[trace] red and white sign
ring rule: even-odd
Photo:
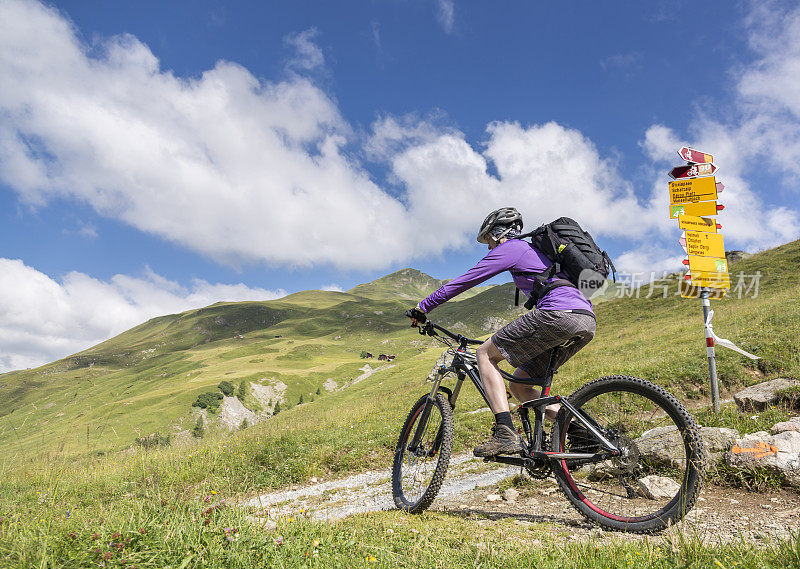
[[[681,157],[688,162],[699,164],[713,163],[713,156],[692,148],[683,146],[678,152]]]
[[[702,164],[692,164],[684,166],[679,166],[674,168],[668,173],[671,178],[676,179],[689,178],[713,175],[718,168],[713,163],[706,163]]]

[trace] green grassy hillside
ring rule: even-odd
[[[337,412],[356,397],[385,399],[384,386],[391,386],[390,408],[407,405],[438,354],[438,344],[414,334],[401,314],[407,307],[443,283],[415,270],[406,269],[345,292],[307,291],[269,302],[220,303],[198,310],[156,318],[81,353],[41,367],[0,376],[0,448],[16,452],[28,450],[56,450],[71,453],[109,451],[130,446],[136,438],[158,431],[173,434],[190,429],[194,421],[191,405],[200,393],[214,389],[222,379],[237,385],[286,385],[281,408],[294,408],[302,394],[307,404],[290,412],[315,418]],[[700,301],[679,298],[673,282],[665,299],[659,293],[647,298],[647,286],[637,296],[613,299],[598,306],[598,332],[595,340],[565,367],[558,379],[564,392],[595,376],[621,372],[641,376],[663,384],[685,398],[701,398],[708,394]],[[719,334],[764,357],[755,364],[733,352],[717,350],[722,390],[749,383],[762,376],[800,375],[797,347],[800,317],[796,304],[800,298],[797,279],[800,243],[794,242],[732,264],[731,273],[762,274],[757,297],[734,295],[712,303],[717,313],[714,323]],[[433,319],[464,334],[481,337],[522,312],[513,305],[513,285],[480,288],[432,312]],[[354,386],[328,393],[334,383],[338,389],[357,380],[366,362],[374,368],[386,364],[360,358],[361,351],[398,355],[391,365]],[[247,404],[257,410],[264,407],[251,397]]]
[[[548,567],[641,567],[798,566],[798,538],[759,549],[746,543],[715,547],[691,539],[641,545],[572,544],[561,537],[570,530],[559,522],[528,526],[436,513],[410,517],[393,511],[361,515],[331,526],[294,518],[280,519],[277,532],[267,532],[249,519],[244,509],[225,506],[262,490],[391,464],[399,429],[410,407],[429,387],[424,378],[442,350],[433,340],[419,336],[400,315],[410,301],[374,291],[375,299],[349,293],[306,292],[273,302],[224,304],[156,319],[82,353],[38,369],[0,375],[0,537],[0,566],[58,567],[128,566],[216,567],[299,566],[347,567],[361,564],[431,566],[497,566],[518,563]],[[691,402],[706,425],[734,420],[743,433],[763,429],[766,423],[756,415],[727,414],[715,419],[705,410],[708,378],[700,301],[677,298],[673,282],[666,296],[616,298],[598,306],[597,338],[561,369],[553,389],[565,394],[592,377],[619,372],[648,377]],[[800,377],[800,294],[800,240],[732,264],[731,273],[762,274],[758,295],[712,301],[717,333],[764,357],[756,363],[723,348],[717,351],[722,390],[776,376]],[[197,393],[212,388],[222,379],[285,382],[290,409],[235,434],[211,433],[204,438],[154,449],[128,448],[135,436],[178,424]],[[513,318],[513,288],[506,285],[479,291],[475,296],[439,307],[431,317],[466,334],[485,338],[496,317]],[[464,451],[489,432],[490,413],[467,413],[485,404],[467,386],[455,410],[455,451]],[[369,362],[377,371],[359,382],[362,349],[398,355],[392,364]],[[316,395],[316,389],[330,379],[345,388]],[[437,285],[431,278],[430,285],[408,285],[422,293]],[[489,541],[488,550],[469,548],[478,541]],[[308,397],[303,405],[294,405],[301,394]],[[525,540],[538,531],[534,546]]]

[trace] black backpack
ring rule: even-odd
[[[519,236],[518,239],[530,238],[530,242],[553,262],[552,266],[542,273],[511,271],[513,275],[523,275],[534,276],[534,288],[530,298],[524,305],[528,310],[532,309],[536,302],[553,289],[562,286],[571,286],[580,290],[588,297],[602,286],[611,271],[615,281],[615,267],[606,252],[600,250],[589,233],[583,231],[579,224],[571,218],[561,217],[550,223],[541,226],[533,231]],[[547,281],[559,273],[564,274],[568,279],[558,278],[548,283]],[[519,289],[516,290],[515,305],[519,305]]]

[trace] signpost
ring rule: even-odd
[[[712,163],[706,164],[692,164],[684,166],[679,166],[674,168],[668,173],[671,178],[675,179],[696,177],[699,176],[708,176],[713,174],[718,168]]]
[[[688,265],[692,274],[704,272],[727,273],[728,269],[726,259],[722,258],[707,257],[690,255],[688,259],[684,260],[684,264]]]
[[[685,231],[687,253],[690,255],[724,258],[725,254],[723,239],[722,234],[716,233],[710,233],[695,231]]]
[[[685,146],[678,150],[679,156],[688,162],[698,164],[713,163],[713,156],[691,148]]]
[[[677,218],[681,215],[700,216],[708,216],[715,215],[725,207],[717,204],[714,200],[705,202],[680,204],[670,204],[670,218]]]
[[[718,198],[715,177],[710,177],[681,179],[669,183],[670,195],[672,204],[681,204],[715,200]]]
[[[679,282],[679,292],[681,293],[681,297],[686,298],[701,298],[703,293],[709,294],[709,298],[720,299],[724,297],[726,291],[723,289],[710,289],[699,286],[688,281],[683,280]]]
[[[702,298],[707,352],[714,412],[719,413],[720,409],[715,353],[715,342],[755,359],[757,357],[738,348],[732,342],[715,336],[711,323],[713,312],[710,308],[710,298],[719,299],[730,289],[730,280],[721,230],[722,226],[707,216],[714,216],[724,209],[723,205],[717,204],[718,193],[723,191],[724,185],[716,181],[713,175],[718,169],[713,163],[712,155],[684,146],[678,150],[678,154],[687,161],[686,165],[673,168],[668,174],[674,181],[669,183],[670,201],[670,218],[678,220],[679,227],[684,231],[679,243],[688,256],[684,262],[690,270],[679,283],[679,293],[684,298]]]
[[[692,285],[717,289],[730,290],[730,278],[728,272],[715,272],[693,271],[686,275],[686,278]]]
[[[687,215],[678,215],[679,229],[712,233],[717,233],[721,226],[715,222],[715,220],[703,217]]]

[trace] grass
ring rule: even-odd
[[[519,566],[592,568],[621,567],[800,567],[800,536],[756,546],[744,540],[721,546],[706,545],[693,535],[671,534],[659,539],[632,540],[620,535],[609,540],[590,538],[585,544],[569,540],[570,528],[515,520],[512,516],[493,521],[480,515],[465,516],[433,512],[414,517],[397,511],[361,514],[333,524],[312,522],[302,514],[278,519],[276,529],[263,527],[265,522],[232,505],[230,483],[237,479],[242,486],[253,488],[251,464],[234,471],[229,457],[253,442],[236,437],[230,449],[200,444],[185,459],[170,451],[134,452],[123,461],[87,460],[78,465],[38,462],[27,482],[3,475],[0,505],[0,566],[5,567],[312,567],[482,567]],[[287,446],[273,449],[275,460],[301,440],[285,440]],[[275,474],[285,483],[286,469]]]
[[[414,518],[393,512],[365,515],[327,526],[302,519],[281,520],[277,532],[265,532],[249,521],[238,507],[209,508],[218,502],[319,477],[330,477],[390,465],[397,435],[408,408],[430,387],[424,380],[442,348],[408,329],[399,314],[408,306],[391,291],[417,295],[424,288],[402,275],[360,294],[312,291],[265,303],[220,304],[197,311],[158,318],[79,355],[33,370],[0,376],[0,560],[0,566],[121,566],[195,567],[328,566],[492,567],[516,562],[546,567],[731,566],[798,566],[799,538],[755,548],[745,543],[713,547],[691,539],[662,546],[643,543],[577,544],[546,537],[552,528],[516,525],[512,520],[483,525],[474,520],[433,513]],[[605,302],[597,308],[599,324],[597,338],[561,369],[553,390],[566,394],[596,376],[622,373],[649,378],[682,397],[706,398],[708,381],[699,302],[671,296],[664,298],[628,298]],[[800,377],[800,315],[785,308],[800,297],[796,278],[800,245],[799,241],[734,264],[732,271],[763,272],[760,297],[714,301],[716,333],[764,357],[757,366],[764,377]],[[145,449],[131,445],[151,433],[174,434],[173,425],[189,431],[197,421],[188,411],[199,393],[214,390],[222,378],[233,383],[282,381],[287,384],[286,402],[294,405],[301,395],[316,400],[287,410],[267,421],[227,436],[208,428],[203,439]],[[466,334],[485,337],[489,317],[513,318],[513,288],[505,285],[478,291],[472,297],[438,308],[433,318]],[[466,450],[487,433],[492,415],[467,413],[486,405],[467,384],[456,408],[455,452]],[[745,416],[728,407],[719,417],[700,408],[697,415],[703,425],[734,427],[743,433],[762,429],[790,415],[785,408]],[[751,360],[718,348],[718,369],[723,392],[755,383]],[[394,364],[343,390],[314,395],[329,377],[344,386],[362,373],[361,351],[398,354]],[[723,471],[718,483],[770,487],[775,481],[756,477],[736,481]]]

